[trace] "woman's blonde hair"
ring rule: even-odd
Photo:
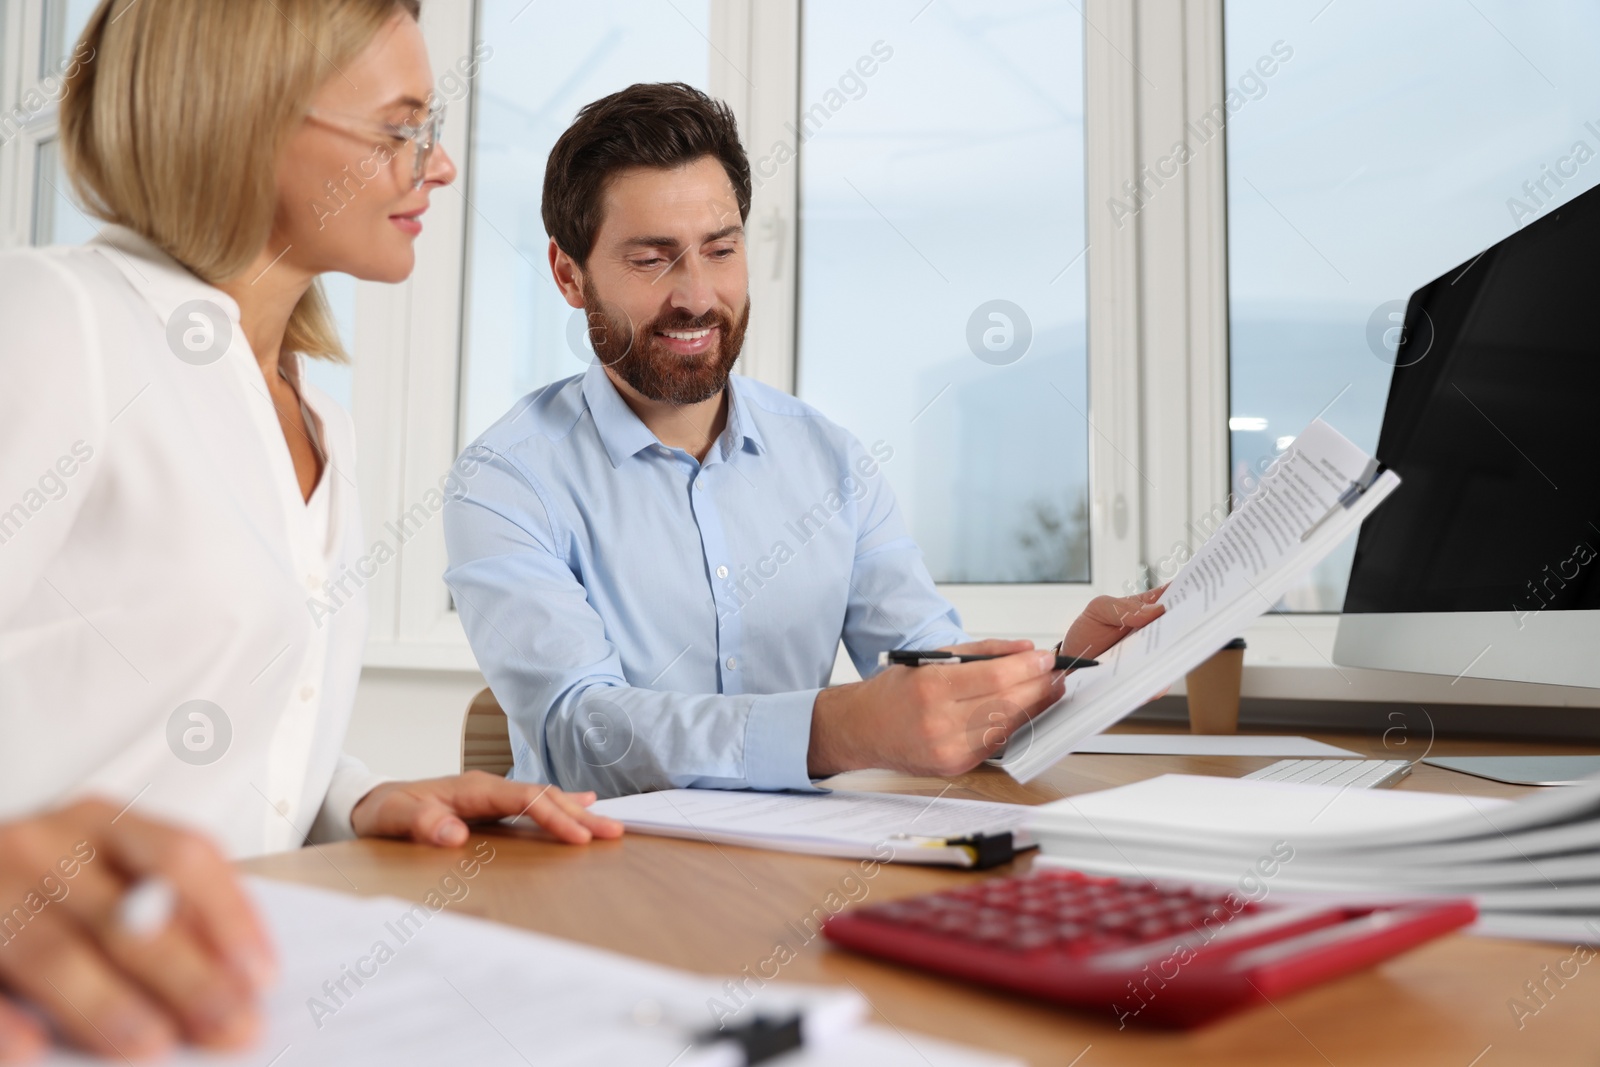
[[[209,284],[227,280],[245,271],[269,239],[276,209],[276,163],[320,84],[354,58],[397,12],[419,17],[420,0],[103,0],[89,20],[75,54],[85,57],[68,76],[61,106],[60,143],[63,161],[79,198],[96,216],[139,232]],[[284,350],[340,361],[347,359],[319,281],[309,288],[291,314],[283,342]]]

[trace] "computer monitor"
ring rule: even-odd
[[[1577,197],[1416,291],[1407,306],[1377,451],[1378,458],[1402,477],[1402,486],[1362,525],[1333,657],[1339,665],[1600,688],[1600,188]]]

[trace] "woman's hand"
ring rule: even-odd
[[[1128,597],[1101,596],[1094,598],[1069,628],[1061,646],[1061,654],[1092,659],[1108,650],[1129,634],[1147,625],[1164,613],[1165,608],[1156,602],[1168,586],[1164,586]]]
[[[408,838],[423,843],[451,847],[462,845],[468,838],[467,821],[493,821],[525,814],[562,841],[575,844],[588,843],[593,837],[616,838],[624,832],[621,823],[586,810],[595,801],[595,793],[568,794],[553,786],[513,781],[480,771],[470,771],[462,775],[415,781],[386,783],[373,789],[355,806],[351,816],[352,827],[359,836]]]
[[[264,927],[222,853],[201,836],[142,818],[101,801],[89,799],[46,814],[0,823],[0,1063],[25,1062],[42,1053],[49,1043],[48,1024],[72,1043],[101,1056],[128,1059],[160,1055],[181,1040],[220,1050],[247,1047],[259,1030],[258,996],[276,975],[275,957]],[[45,1017],[43,1023],[12,1000],[26,1000]],[[130,898],[155,906],[123,908]],[[128,890],[142,883],[136,898]]]

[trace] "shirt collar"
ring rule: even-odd
[[[163,323],[169,322],[179,307],[190,300],[207,300],[217,306],[237,328],[240,308],[232,297],[204,281],[144,236],[129,228],[115,223],[102,225],[99,235],[89,242],[89,246],[103,251],[106,257],[158,313]]]
[[[627,405],[610,380],[601,364],[597,361],[591,364],[584,377],[583,386],[584,396],[602,443],[614,468],[644,449],[659,442],[657,438]]]
[[[658,438],[637,416],[622,397],[599,362],[591,364],[583,379],[584,397],[603,445],[614,468],[620,467],[623,461],[658,443]],[[727,424],[714,448],[725,462],[736,445],[756,453],[764,451],[765,445],[751,414],[752,405],[741,394],[744,383],[736,376],[729,376],[729,408]]]
[[[723,437],[725,447],[729,452],[736,445],[756,454],[764,453],[766,447],[755,418],[755,407],[745,392],[747,385],[742,376],[729,375],[729,409],[727,425]]]

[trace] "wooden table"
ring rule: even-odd
[[[1449,936],[1372,969],[1189,1032],[1122,1029],[1110,1021],[923,974],[842,951],[808,935],[829,896],[884,901],[1027,868],[1031,858],[984,874],[888,865],[866,880],[856,863],[636,835],[583,847],[568,847],[497,827],[486,835],[496,851],[457,910],[720,977],[777,970],[779,980],[853,985],[868,999],[880,1020],[914,1035],[926,1033],[1010,1053],[1037,1065],[1304,1065],[1389,1064],[1494,1067],[1510,1064],[1594,1064],[1600,1056],[1600,958],[1589,962],[1561,988],[1549,981],[1544,1006],[1519,1024],[1508,1004],[1573,954],[1573,946]],[[838,787],[948,796],[1036,803],[1172,772],[1237,776],[1275,761],[1265,758],[1074,755],[1026,787],[987,767],[950,781],[859,771],[829,782]],[[457,851],[390,842],[352,842],[266,857],[242,864],[249,872],[339,890],[420,900],[482,836]],[[1530,791],[1419,764],[1400,788],[1512,797]],[[1374,757],[1415,758],[1426,739],[1318,734],[1319,739]],[[1590,752],[1571,745],[1439,740],[1432,745],[1436,755]],[[780,941],[795,953],[781,967],[773,960]]]

